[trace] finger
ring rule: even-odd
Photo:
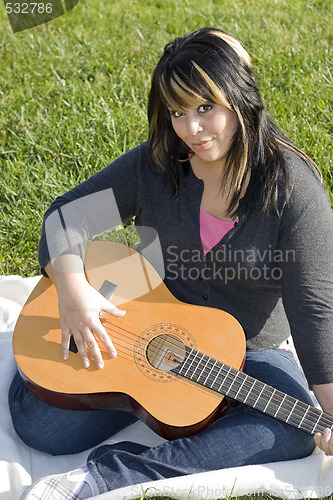
[[[329,455],[333,454],[333,442],[331,430],[327,428],[328,429],[324,429],[323,433],[316,433],[314,437],[315,442],[318,447],[327,454]]]
[[[85,341],[88,348],[95,362],[96,366],[98,369],[102,369],[104,366],[104,362],[101,353],[100,349],[92,332],[89,330],[90,331],[85,334]]]
[[[83,366],[87,369],[90,365],[90,360],[88,355],[84,338],[81,333],[81,332],[74,330],[72,332],[76,345],[77,349],[82,361]]]
[[[117,352],[113,343],[110,337],[100,322],[93,328],[93,333],[97,336],[104,346],[111,357],[115,357],[117,356]],[[100,317],[100,320],[103,320],[103,317]]]
[[[323,450],[324,450],[326,454],[330,455],[332,452],[331,448],[330,447],[332,434],[330,430],[331,429],[325,428],[323,432],[322,443]]]
[[[66,327],[62,327],[61,329],[62,349],[62,356],[64,360],[67,360],[69,357],[69,352],[70,338],[71,334],[70,329]]]
[[[113,304],[107,301],[105,301],[105,302],[101,308],[102,311],[112,314],[114,316],[119,317],[123,317],[126,313],[126,311],[121,309],[119,309]]]
[[[318,432],[314,435],[314,439],[316,446],[319,446],[317,447],[321,448],[321,444],[322,434]]]

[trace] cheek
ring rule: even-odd
[[[233,136],[238,126],[238,120],[237,115],[233,112],[229,110],[228,109],[228,113],[226,115],[226,127],[229,131],[230,135]]]
[[[181,138],[181,139],[185,137],[185,133],[184,126],[181,119],[177,120],[176,119],[172,119],[171,121],[172,123],[173,129],[177,136]]]
[[[211,121],[207,123],[207,128],[210,129],[219,135],[225,134],[225,133],[228,128],[228,120],[227,120],[225,115],[216,115]]]
[[[228,118],[228,125],[232,134],[233,135],[234,135],[237,129],[238,125],[238,119],[235,113],[230,112],[230,114]]]
[[[231,140],[235,133],[238,125],[238,121],[236,115],[231,112],[223,116],[221,116],[217,119],[216,120],[214,124],[216,131],[219,131],[219,135],[224,137],[225,140]]]

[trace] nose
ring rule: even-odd
[[[188,114],[187,117],[187,126],[189,135],[194,136],[196,136],[198,132],[202,131],[203,129],[200,118],[201,117],[196,114],[197,115]]]

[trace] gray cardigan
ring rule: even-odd
[[[291,334],[301,363],[310,385],[333,382],[333,217],[327,193],[310,167],[295,154],[287,153],[287,159],[294,186],[288,203],[280,196],[280,215],[263,218],[259,214],[262,202],[248,219],[244,220],[241,200],[238,212],[239,221],[205,257],[200,240],[199,212],[204,183],[196,177],[191,169],[187,176],[181,169],[179,197],[174,197],[164,172],[147,163],[147,143],[143,144],[122,156],[104,169],[54,201],[45,215],[39,250],[40,266],[44,267],[51,257],[71,251],[83,256],[88,239],[135,216],[135,224],[141,239],[141,248],[149,247],[147,227],[152,228],[157,232],[163,253],[165,277],[164,281],[174,296],[185,302],[223,309],[235,316],[244,328],[248,350],[276,347]]]

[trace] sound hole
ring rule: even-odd
[[[184,360],[186,352],[184,344],[179,338],[173,335],[162,334],[155,337],[147,346],[147,358],[150,364],[156,369],[167,372],[179,365]]]

